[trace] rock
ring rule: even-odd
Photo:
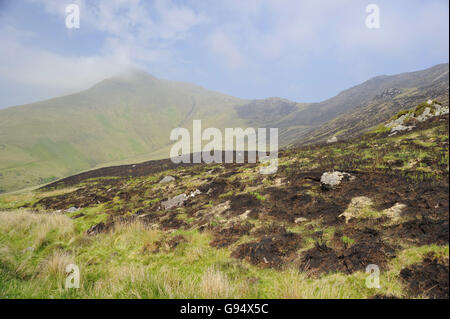
[[[232,224],[239,221],[244,221],[248,219],[248,216],[251,212],[251,210],[246,210],[244,213],[237,216],[233,218],[228,221],[228,224]]]
[[[391,133],[389,136],[395,135],[398,131],[412,130],[415,126],[408,126],[404,125],[406,121],[412,119],[418,122],[423,122],[435,116],[445,115],[449,113],[449,106],[443,106],[429,99],[426,103],[430,106],[425,107],[421,114],[415,117],[412,111],[408,113],[401,116],[395,120],[388,122],[385,126],[391,129]]]
[[[182,205],[188,198],[189,197],[184,194],[181,194],[162,202],[161,205],[164,210],[166,210],[170,209],[174,207],[178,207]]]
[[[239,215],[240,220],[243,220],[241,221],[248,219],[248,215],[251,213],[251,210],[246,210],[243,214]]]
[[[434,116],[433,115],[431,112],[431,108],[430,107],[426,107],[424,110],[420,115],[416,117],[416,120],[420,122],[423,122],[428,119]]]
[[[448,105],[447,107],[442,106],[438,104],[435,104],[436,109],[435,112],[435,116],[439,116],[449,114],[449,109]]]
[[[387,209],[383,210],[383,213],[387,215],[390,218],[397,220],[401,217],[401,213],[403,210],[403,209],[407,207],[405,204],[397,203],[395,205]]]
[[[357,197],[353,197],[348,207],[345,212],[339,215],[338,217],[344,217],[346,223],[353,218],[357,218],[365,213],[373,204],[372,200],[369,198],[364,196],[361,196]]]
[[[219,217],[219,216],[230,208],[230,202],[228,199],[228,201],[218,204],[219,205],[213,207],[209,210],[200,210],[196,212],[194,216],[197,217],[202,216]]]
[[[66,213],[73,213],[78,211],[79,210],[81,209],[73,206],[71,207],[70,208],[65,210]]]
[[[201,191],[197,189],[196,190],[190,193],[189,197],[195,197],[197,195],[201,194]]]
[[[391,99],[395,97],[397,95],[401,93],[401,90],[400,90],[396,88],[388,88],[379,94],[375,96],[375,99]]]
[[[420,161],[418,160],[409,160],[411,161],[407,164],[406,168],[409,169],[411,169],[417,166],[417,163],[418,165]]]
[[[320,181],[322,185],[322,189],[325,190],[329,190],[336,187],[341,184],[341,182],[344,178],[350,180],[350,181],[354,179],[355,177],[348,173],[336,171],[334,172],[326,172],[322,174]]]
[[[402,125],[404,124],[405,120],[409,117],[408,114],[401,115],[398,119],[391,121],[384,126],[388,127],[388,128],[397,126]]]
[[[158,183],[163,184],[169,183],[176,180],[175,179],[175,178],[171,176],[166,176]]]
[[[327,144],[334,143],[336,143],[338,140],[336,136],[333,136],[333,137],[327,140]]]
[[[303,217],[298,217],[300,218],[296,218],[294,221],[296,224],[308,221],[307,219]]]
[[[410,131],[416,126],[410,126],[398,125],[392,128],[391,129],[389,136],[395,135],[397,132],[406,131]]]

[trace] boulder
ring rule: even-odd
[[[344,217],[346,223],[353,218],[357,218],[364,214],[373,204],[372,200],[370,198],[363,196],[353,197],[348,207],[345,212],[339,215],[338,217]]]
[[[175,181],[175,178],[171,176],[166,176],[162,179],[161,179],[159,183],[162,184],[171,183],[169,182]]]
[[[325,190],[329,190],[334,188],[340,185],[342,180],[346,179],[349,180],[353,180],[355,177],[348,173],[336,171],[332,172],[326,172],[322,174],[320,181],[322,185],[322,189]]]
[[[415,126],[410,126],[398,125],[392,128],[391,129],[389,136],[391,136],[397,134],[399,132],[404,131],[408,131],[412,130]]]
[[[78,211],[79,210],[81,209],[73,206],[68,209],[64,211],[67,213],[73,213]]]
[[[391,121],[385,125],[385,126],[389,128],[401,125],[403,125],[406,119],[410,117],[409,116],[408,114],[404,114],[395,120]]]
[[[439,116],[449,114],[449,108],[447,105],[446,107],[444,106],[438,105],[440,104],[435,104],[436,109],[435,110],[435,116]]]
[[[184,194],[181,194],[162,202],[161,205],[164,210],[166,210],[170,209],[174,207],[178,207],[182,205],[188,198],[189,197]]]
[[[336,143],[338,140],[336,136],[333,136],[333,137],[327,140],[327,144],[334,143]]]
[[[201,192],[201,191],[197,189],[196,190],[190,193],[189,197],[194,197],[202,193]]]
[[[299,217],[294,220],[294,221],[296,224],[308,221],[309,220],[303,217]]]
[[[431,113],[431,109],[430,107],[426,107],[422,113],[418,116],[416,118],[417,121],[422,122],[423,122],[432,117],[433,117],[433,114]]]
[[[407,207],[405,204],[397,203],[395,205],[387,209],[383,210],[383,213],[393,220],[398,220],[401,216],[402,211]]]

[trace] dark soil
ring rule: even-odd
[[[226,247],[234,243],[239,240],[242,235],[248,235],[253,226],[251,223],[246,222],[242,224],[235,224],[230,227],[220,229],[220,230],[214,233],[214,238],[210,245],[214,247],[222,248],[220,247]]]
[[[407,287],[409,294],[415,297],[424,294],[430,298],[437,299],[449,299],[449,258],[438,258],[431,253],[426,256],[422,262],[403,269],[401,270],[400,275]]]
[[[317,274],[338,271],[345,272],[349,274],[358,271],[364,271],[369,264],[375,264],[382,270],[386,265],[388,260],[395,257],[395,247],[388,244],[383,241],[379,232],[373,229],[366,228],[362,230],[349,229],[342,232],[337,232],[332,241],[334,249],[324,244],[317,243],[315,247],[303,253],[302,262],[300,268],[314,275]],[[343,235],[355,241],[351,244],[343,241]]]
[[[449,243],[449,220],[439,220],[435,221],[425,217],[423,218],[409,221],[390,227],[388,231],[391,236],[412,241],[420,245],[427,245],[431,244],[444,245]]]
[[[331,248],[324,244],[317,243],[315,247],[307,251],[303,254],[301,270],[309,273],[314,275],[320,273],[325,273],[339,271],[344,271],[344,266],[340,261],[335,251]]]
[[[179,214],[175,213],[169,213],[169,216],[166,217],[161,220],[159,224],[162,230],[177,229],[185,228],[187,226],[186,222],[176,217]]]
[[[261,201],[251,194],[246,193],[244,194],[237,195],[231,197],[231,210],[241,212],[241,213],[246,209],[250,208],[253,209],[257,208],[260,204]]]
[[[290,256],[294,254],[298,248],[300,248],[301,239],[298,234],[290,233],[284,233],[265,237],[261,240],[256,242],[246,243],[239,246],[232,252],[231,256],[238,259],[243,259],[248,261],[255,265],[258,265],[264,267],[273,267],[278,268],[288,260]]]

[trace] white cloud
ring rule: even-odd
[[[129,58],[127,53],[116,51],[109,55],[98,55],[79,57],[71,57],[60,55],[44,50],[24,45],[19,40],[23,38],[24,34],[9,27],[0,30],[0,38],[7,41],[8,45],[0,46],[0,58],[7,63],[0,63],[0,75],[4,78],[8,78],[15,81],[30,85],[38,85],[44,87],[55,88],[59,88],[63,90],[75,90],[82,89],[100,80],[126,70],[136,65]],[[30,36],[28,33],[24,36]]]
[[[276,1],[254,0],[255,6],[250,6],[244,1],[222,1],[221,12],[228,12],[227,19],[220,29],[220,34],[214,28],[210,33],[211,38],[218,38],[213,45],[209,47],[213,56],[219,54],[225,56],[221,63],[234,69],[264,62],[278,62],[288,57],[299,56],[298,61],[313,60],[315,55],[325,54],[331,59],[352,66],[355,62],[355,57],[359,58],[372,54],[381,54],[393,58],[417,52],[418,46],[426,45],[440,54],[448,52],[448,4],[444,1],[415,2],[411,1],[378,1],[381,11],[381,29],[373,30],[366,28],[365,21],[367,14],[365,10],[366,3],[354,0],[312,1],[284,0]],[[239,57],[240,64],[229,62],[234,61],[234,57]],[[223,39],[223,48],[219,51],[220,44]]]
[[[245,63],[244,59],[239,50],[231,38],[227,34],[219,30],[217,30],[208,36],[207,43],[209,48],[213,53],[218,62],[222,61],[228,67],[231,69],[236,69],[242,67]]]
[[[167,1],[158,0],[152,3],[138,0],[101,0],[95,1],[74,0],[70,2],[80,5],[81,28],[88,28],[104,33],[100,50],[94,54],[86,55],[72,55],[60,54],[42,47],[28,45],[26,40],[36,35],[31,32],[25,32],[8,25],[0,27],[0,38],[3,43],[9,43],[0,47],[0,77],[28,85],[36,85],[53,89],[60,89],[63,93],[69,89],[73,91],[83,89],[103,79],[118,73],[123,72],[132,67],[144,67],[146,63],[166,62],[173,58],[174,52],[168,49],[171,43],[185,37],[193,27],[207,21],[204,16],[196,13],[193,9]],[[48,14],[60,16],[63,20],[65,14],[65,3],[59,0],[28,0],[42,6]]]
[[[288,0],[229,0],[210,2],[188,0],[184,2],[167,0],[72,0],[68,2],[80,4],[81,28],[99,36],[99,47],[92,53],[92,48],[86,48],[88,53],[69,56],[36,44],[32,46],[27,43],[32,34],[7,26],[4,20],[0,27],[0,41],[9,44],[0,46],[0,77],[28,84],[74,90],[81,89],[129,67],[157,68],[166,74],[189,74],[205,72],[204,79],[213,76],[208,69],[220,66],[228,70],[229,75],[242,78],[243,71],[255,83],[262,81],[268,70],[279,76],[283,76],[290,72],[301,72],[303,67],[318,61],[317,57],[339,65],[348,66],[348,73],[358,73],[354,78],[363,79],[376,70],[369,60],[378,55],[390,61],[410,59],[416,61],[423,57],[423,47],[427,48],[427,57],[448,56],[448,2],[435,0],[425,2],[405,0],[393,1],[380,0],[376,2],[381,7],[381,29],[371,31],[365,27],[366,4],[358,0],[324,0],[310,1]],[[66,2],[58,0],[27,0],[41,5],[49,15],[64,17]],[[209,61],[200,60],[210,57]]]

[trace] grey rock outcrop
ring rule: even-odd
[[[171,209],[172,208],[181,206],[188,198],[189,197],[184,194],[181,194],[162,202],[161,205],[161,207],[165,210]]]
[[[339,186],[344,179],[351,180],[349,181],[354,180],[355,177],[348,173],[344,172],[335,171],[333,172],[326,172],[322,174],[320,181],[322,185],[322,189],[325,190],[329,190]]]
[[[175,178],[171,176],[166,176],[162,179],[161,179],[159,183],[162,184],[171,183],[169,182],[175,181]]]
[[[333,137],[327,140],[327,144],[334,143],[336,143],[338,140],[336,136],[333,136]]]

